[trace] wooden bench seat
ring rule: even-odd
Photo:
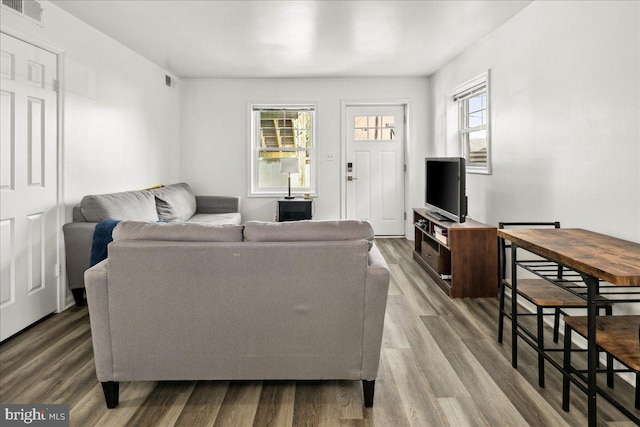
[[[596,336],[595,341],[597,346],[631,370],[635,372],[636,378],[635,409],[640,409],[640,315],[617,315],[615,316],[596,317]],[[564,317],[565,325],[565,369],[570,368],[570,343],[572,330],[586,338],[588,333],[588,318],[584,316],[568,316]],[[563,382],[563,409],[568,412],[569,404],[569,381],[566,373]],[[609,373],[610,377],[607,382],[609,387],[613,387],[613,375]]]
[[[543,279],[518,279],[518,294],[534,304],[538,306],[546,308],[559,307],[571,308],[576,307],[587,307],[586,300],[563,289],[558,286]],[[505,278],[505,286],[511,288],[511,281]]]
[[[640,342],[639,337],[640,319],[640,315],[618,315],[612,316],[596,317],[596,344],[602,349],[629,368],[637,372],[640,371]],[[565,323],[582,336],[587,337],[587,316],[568,316],[564,318]]]

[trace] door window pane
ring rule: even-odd
[[[354,139],[360,141],[378,141],[380,140],[391,141],[395,140],[395,116],[356,116],[354,119]]]

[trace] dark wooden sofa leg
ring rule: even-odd
[[[75,289],[71,289],[76,305],[76,306],[81,307],[85,305],[86,301],[84,297],[84,288],[73,288]]]
[[[363,389],[364,397],[364,401],[365,407],[369,408],[373,406],[375,387],[375,380],[371,381],[366,380],[362,380]]]
[[[110,382],[102,382],[103,391],[105,396],[107,407],[111,409],[116,407],[119,403],[119,382],[108,381]]]

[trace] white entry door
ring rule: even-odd
[[[0,95],[0,200],[0,341],[5,339],[57,309],[57,280],[56,276],[57,244],[56,216],[57,200],[57,96],[54,87],[57,76],[57,57],[53,54],[5,34],[0,34],[1,68]]]
[[[370,222],[377,236],[397,236],[404,235],[404,117],[405,113],[404,106],[346,106],[346,156],[345,160],[346,176],[346,218],[366,220]]]

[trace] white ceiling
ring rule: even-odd
[[[182,78],[269,77],[414,76],[429,76],[482,37],[501,25],[527,6],[532,1],[311,1],[103,0],[51,0],[58,6],[177,76]]]

